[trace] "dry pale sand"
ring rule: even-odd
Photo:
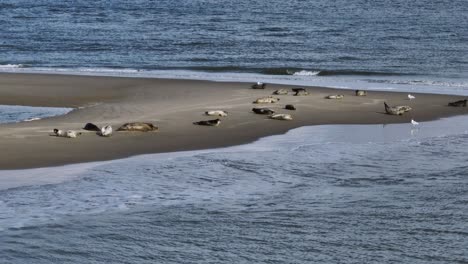
[[[64,116],[49,118],[37,121],[0,125],[0,169],[16,169],[40,167],[122,158],[138,154],[179,151],[222,147],[251,142],[261,137],[284,133],[290,129],[308,125],[329,124],[382,124],[408,122],[412,119],[423,121],[468,113],[468,108],[455,108],[446,106],[448,102],[463,99],[457,96],[424,94],[416,94],[416,100],[408,101],[406,93],[382,92],[371,92],[365,97],[355,97],[353,91],[313,87],[306,88],[312,93],[308,96],[282,95],[279,103],[265,106],[275,109],[280,113],[290,113],[294,116],[294,121],[282,121],[272,120],[265,116],[255,114],[250,110],[256,106],[252,103],[256,98],[269,95],[276,89],[294,87],[282,85],[268,85],[267,90],[252,90],[249,83],[230,83],[203,81],[131,78],[27,74],[0,74],[0,104],[17,105],[70,107],[79,108]],[[142,133],[138,132],[119,132],[108,138],[99,137],[93,132],[85,132],[81,137],[74,139],[60,138],[49,135],[54,128],[80,130],[88,121],[101,126],[111,124],[115,129],[122,124],[131,121],[141,121],[152,122],[160,128],[159,132]],[[229,113],[219,127],[207,127],[192,125],[194,121],[211,119],[203,115],[205,110],[226,109]],[[402,116],[385,115],[383,105],[384,100],[391,105],[410,105],[414,110]],[[323,98],[330,94],[344,94],[345,98],[341,100],[328,100]],[[285,104],[295,104],[297,111],[282,110]]]

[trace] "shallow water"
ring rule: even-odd
[[[283,135],[264,138],[252,144],[224,149],[140,156],[116,161],[27,171],[26,175],[37,175],[38,182],[17,183],[16,188],[0,189],[0,251],[5,263],[83,263],[98,262],[127,263],[230,263],[234,262],[297,263],[367,263],[371,262],[426,263],[459,263],[468,261],[467,205],[468,201],[467,163],[468,159],[468,125],[466,116],[423,123],[417,129],[408,124],[378,125],[321,126],[300,128]],[[23,171],[0,171],[0,178],[19,177]],[[63,171],[67,179],[47,179]]]
[[[74,109],[71,108],[44,107],[19,106],[15,105],[0,105],[0,124],[5,123],[14,123],[24,121],[32,121],[54,116],[66,114]]]

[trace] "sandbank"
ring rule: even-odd
[[[326,124],[375,124],[408,123],[412,118],[420,122],[468,113],[468,107],[447,107],[448,102],[465,99],[461,96],[417,93],[415,100],[407,100],[407,93],[371,91],[364,97],[354,97],[354,91],[317,87],[306,87],[311,95],[305,96],[279,95],[280,103],[265,105],[281,113],[293,114],[294,121],[271,120],[266,116],[254,114],[251,110],[255,105],[251,103],[257,98],[270,95],[274,90],[282,88],[290,89],[298,86],[269,84],[265,90],[250,90],[250,83],[141,78],[85,76],[43,74],[1,73],[0,77],[0,104],[54,107],[71,107],[76,109],[66,115],[34,121],[0,125],[0,169],[20,169],[55,166],[76,163],[117,159],[142,154],[170,152],[225,147],[251,142],[261,137],[284,133],[291,129],[303,126]],[[86,123],[91,122],[101,126],[109,124],[116,128],[124,123],[134,121],[152,122],[160,128],[159,132],[119,132],[108,138],[99,137],[93,132],[82,131],[83,135],[76,139],[58,138],[50,135],[54,128],[80,130]],[[217,127],[206,127],[193,125],[194,121],[210,119],[203,112],[217,109],[229,111],[229,116],[222,119],[221,125]],[[384,100],[391,105],[409,105],[414,109],[402,116],[385,115],[383,104]],[[344,94],[344,98],[340,100],[328,100],[323,98],[331,94]],[[297,106],[296,112],[282,109],[287,103]]]

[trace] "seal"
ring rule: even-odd
[[[219,119],[215,119],[213,120],[208,120],[195,122],[192,124],[207,126],[218,126],[221,122],[221,120]]]
[[[126,123],[117,129],[117,131],[139,131],[143,132],[156,131],[158,130],[158,127],[155,126],[151,123],[139,122],[133,122],[129,123]]]
[[[288,94],[288,90],[286,89],[281,89],[274,91],[273,94],[276,95],[286,95]]]
[[[253,108],[252,111],[257,114],[268,115],[274,114],[275,112],[274,110],[267,108]]]
[[[105,137],[109,137],[111,136],[113,131],[111,126],[109,125],[105,126],[104,126],[99,133],[99,135]]]
[[[328,99],[340,99],[344,98],[344,95],[329,95],[324,98]]]
[[[305,88],[292,88],[292,91],[295,92],[294,96],[304,96],[309,94]]]
[[[216,116],[225,117],[229,114],[228,113],[227,111],[219,110],[213,110],[211,111],[207,111],[206,110],[205,115],[212,116]]]
[[[367,95],[367,91],[361,90],[355,90],[355,95],[358,96],[366,96]]]
[[[252,85],[251,88],[254,89],[265,89],[266,85],[266,84],[261,82],[257,82],[257,83]]]
[[[461,100],[453,102],[449,102],[448,105],[448,106],[457,107],[466,107],[467,105],[467,99],[463,100]]]
[[[387,114],[394,115],[401,115],[408,111],[412,110],[412,108],[408,106],[395,106],[391,107],[386,104],[386,102],[384,102],[385,111]]]
[[[253,103],[256,104],[260,104],[275,103],[279,101],[281,99],[277,98],[275,98],[270,96],[268,97],[264,97],[256,99]]]
[[[291,104],[289,104],[285,106],[285,109],[290,110],[296,110],[295,106]]]
[[[288,114],[274,114],[270,116],[271,119],[280,120],[292,120],[292,116]]]
[[[76,137],[81,135],[82,134],[81,132],[77,132],[73,130],[63,131],[65,130],[54,129],[53,131],[55,135],[55,136],[60,137],[72,138],[76,138]]]
[[[92,123],[87,123],[83,128],[84,130],[93,131],[101,131],[99,127]]]

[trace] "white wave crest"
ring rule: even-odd
[[[41,118],[35,117],[33,118],[29,118],[24,120],[24,122],[28,122],[38,120],[42,119]]]
[[[24,68],[24,65],[22,64],[7,64],[1,65],[0,63],[0,68],[8,69],[23,68]]]
[[[319,71],[312,71],[303,70],[295,72],[291,75],[300,76],[316,76],[321,72]]]

